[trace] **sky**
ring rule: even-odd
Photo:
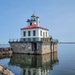
[[[27,26],[27,19],[29,19],[34,12],[35,14],[35,15],[40,17],[40,26],[41,26],[45,27],[49,29],[49,35],[53,35],[51,36],[55,39],[58,39],[60,41],[75,41],[75,0],[0,0],[0,44],[3,44],[8,43],[9,39],[18,39],[22,36],[21,35],[20,29],[26,26]]]

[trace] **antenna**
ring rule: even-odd
[[[35,11],[34,9],[34,13],[35,15]]]

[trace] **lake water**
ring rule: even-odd
[[[6,48],[11,46],[8,44],[0,44],[0,48]]]
[[[0,64],[2,64],[6,66],[16,75],[75,75],[75,44],[58,44],[58,52],[50,54],[44,55],[33,55],[19,54],[14,54],[10,57],[11,56],[7,57],[6,56],[0,57]]]

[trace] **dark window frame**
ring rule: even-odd
[[[28,41],[31,41],[31,38],[28,38]]]
[[[42,36],[42,31],[40,31],[40,36]]]
[[[26,36],[26,31],[23,31],[23,36]]]
[[[25,37],[24,39],[23,37],[23,41],[26,41]]]
[[[30,25],[32,25],[32,22],[30,22]]]
[[[36,38],[33,38],[33,41],[36,41]]]
[[[28,36],[31,36],[31,31],[28,31]]]
[[[36,30],[33,30],[33,36],[36,36]]]

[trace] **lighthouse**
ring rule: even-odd
[[[38,16],[35,16],[35,14],[33,14],[30,19],[27,19],[27,26],[23,28],[21,28],[21,40],[24,41],[40,41],[44,38],[48,38],[49,37],[48,33],[48,29],[41,26],[40,25],[40,20]]]
[[[15,40],[9,41],[10,45],[13,50],[13,53],[18,53],[33,54],[46,54],[54,52],[58,51],[57,50],[57,44],[54,40],[54,39],[49,37],[49,30],[46,28],[42,26],[41,26],[40,22],[40,18],[34,14],[32,14],[32,15],[29,20],[28,18],[26,22],[27,22],[27,25],[19,30],[21,30],[21,35],[20,40],[16,40],[15,42]]]

